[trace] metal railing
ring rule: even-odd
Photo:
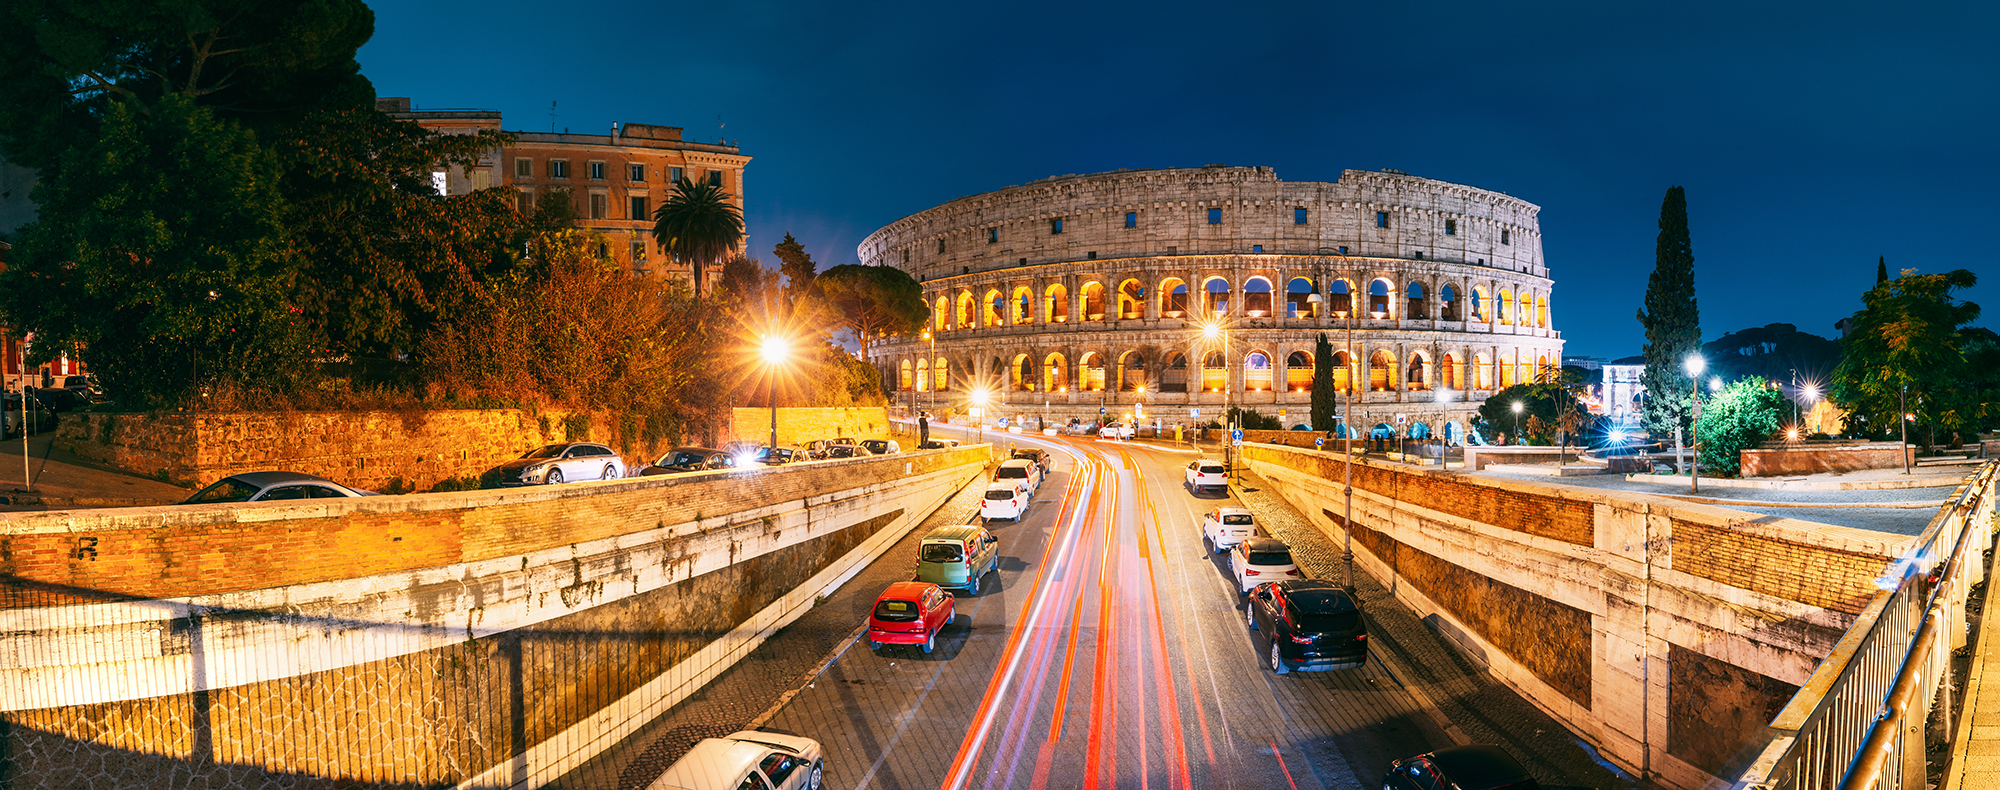
[[[1982,555],[1993,539],[1998,462],[1988,462],[1952,495],[1903,557],[1891,563],[1877,584],[1882,588],[1841,640],[1769,726],[1764,736],[1749,752],[1749,763],[1731,782],[1736,790],[1921,790],[1925,783],[1924,725],[1935,703],[1947,704],[1946,717],[1955,716],[1950,695],[1938,698],[1949,677],[1951,651],[1963,645],[1966,635],[1965,603],[1972,586],[1984,578]]]

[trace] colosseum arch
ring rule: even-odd
[[[1427,352],[1417,351],[1409,355],[1404,381],[1404,390],[1409,391],[1423,391],[1431,389],[1430,382],[1430,362]]]
[[[1078,391],[1091,392],[1101,392],[1105,390],[1106,376],[1104,355],[1097,352],[1086,352],[1080,358],[1078,365],[1080,374]]]
[[[1336,279],[1330,283],[1329,292],[1331,296],[1329,310],[1333,315],[1340,316],[1351,314],[1354,308],[1354,290],[1352,284],[1343,279]]]
[[[1184,393],[1188,392],[1188,359],[1186,355],[1178,352],[1172,352],[1167,356],[1167,360],[1163,368],[1159,388],[1160,392]]]
[[[989,327],[1001,327],[1005,308],[1005,302],[1001,293],[997,288],[988,291],[982,303],[983,313],[983,325]]]
[[[957,298],[955,322],[958,329],[969,329],[975,327],[974,318],[974,306],[976,299],[971,291],[961,291]]]
[[[1412,319],[1421,320],[1429,318],[1427,292],[1423,284],[1415,281],[1410,281],[1406,290],[1408,303],[1406,317]]]
[[[1034,324],[1034,294],[1031,287],[1024,285],[1014,287],[1010,301],[1011,323],[1015,325]]]
[[[1480,353],[1474,357],[1474,389],[1486,391],[1494,390],[1492,364],[1486,354]]]
[[[1485,287],[1475,287],[1473,291],[1474,295],[1470,306],[1471,320],[1479,322],[1491,322],[1491,315],[1489,305],[1490,295]]]
[[[1285,292],[1286,304],[1285,317],[1293,319],[1310,319],[1318,316],[1311,298],[1316,292],[1316,285],[1312,279],[1304,277],[1295,277],[1288,281]]]
[[[1547,329],[1549,325],[1548,320],[1548,299],[1546,295],[1538,295],[1536,298],[1536,327]]]
[[[1102,321],[1105,317],[1105,298],[1104,287],[1100,282],[1092,281],[1082,286],[1081,293],[1083,313],[1083,321]]]
[[[1378,350],[1369,358],[1368,381],[1368,391],[1373,392],[1392,391],[1396,389],[1396,361],[1394,355],[1385,350]]]
[[[1311,355],[1303,351],[1293,351],[1286,357],[1285,376],[1285,387],[1289,392],[1308,392],[1312,389],[1314,366]]]
[[[1386,279],[1377,278],[1370,283],[1368,295],[1368,310],[1371,316],[1378,319],[1394,319],[1395,315],[1392,309],[1392,295],[1394,288]]]
[[[949,328],[949,302],[947,297],[940,295],[934,303],[933,316],[933,332],[943,332]]]
[[[1266,317],[1272,314],[1273,287],[1269,279],[1260,275],[1251,277],[1244,283],[1244,315],[1251,317]]]
[[[1450,390],[1465,390],[1463,363],[1461,356],[1455,352],[1449,352],[1444,355],[1441,377],[1441,386]]]
[[[1524,291],[1519,294],[1518,322],[1525,326],[1533,326],[1533,297],[1529,292]]]
[[[1458,321],[1462,320],[1460,316],[1457,291],[1451,285],[1447,284],[1440,287],[1439,292],[1440,320],[1449,321]]]
[[[1226,389],[1228,382],[1228,373],[1225,356],[1219,351],[1211,351],[1204,357],[1201,369],[1201,382],[1202,390],[1206,392],[1221,392]]]
[[[900,362],[898,380],[898,391],[908,391],[914,387],[912,364],[910,360],[906,359]]]
[[[1206,279],[1203,284],[1203,292],[1202,318],[1229,314],[1231,307],[1232,286],[1226,278],[1214,276]]]
[[[1044,392],[1063,392],[1068,390],[1068,371],[1065,357],[1059,352],[1049,354],[1045,359],[1043,365],[1042,386]]]
[[[1189,309],[1188,300],[1188,288],[1186,282],[1179,278],[1167,278],[1160,283],[1159,291],[1162,301],[1161,311],[1163,316],[1173,318],[1181,318],[1186,316]]]
[[[1022,392],[1033,391],[1035,384],[1035,373],[1032,359],[1026,354],[1018,354],[1008,369],[1008,390]]]
[[[937,357],[934,362],[933,380],[935,391],[942,392],[951,390],[949,374],[949,366],[946,357]]]
[[[1067,322],[1069,311],[1068,291],[1065,285],[1058,283],[1049,286],[1045,291],[1044,312],[1047,323],[1063,323]]]
[[[1118,391],[1123,392],[1134,392],[1147,385],[1147,373],[1145,365],[1145,355],[1139,350],[1129,350],[1120,355],[1118,366]]]
[[[916,361],[915,368],[915,391],[922,393],[930,391],[931,365],[929,360],[921,358]]]
[[[1346,350],[1336,350],[1333,355],[1333,374],[1336,393],[1345,393],[1349,391],[1351,383],[1355,377],[1355,368]]]
[[[1146,319],[1145,288],[1138,279],[1125,279],[1118,286],[1118,318],[1123,319]]]
[[[1515,323],[1514,305],[1512,299],[1512,292],[1507,289],[1501,289],[1498,293],[1497,302],[1499,322],[1504,325],[1511,325]]]
[[[1500,389],[1514,386],[1517,380],[1517,370],[1514,357],[1514,352],[1509,351],[1497,358],[1496,365],[1499,371],[1499,378],[1498,385]]]
[[[1263,392],[1270,391],[1273,385],[1273,373],[1270,355],[1258,349],[1246,355],[1244,361],[1244,388],[1246,392]]]

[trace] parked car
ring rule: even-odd
[[[486,471],[481,477],[481,488],[505,487],[544,484],[559,484],[567,481],[614,480],[625,476],[626,468],[622,459],[607,445],[585,442],[568,442],[546,445]]]
[[[962,444],[959,440],[953,439],[932,438],[920,444],[919,449],[946,449],[958,447]]]
[[[63,389],[75,392],[92,402],[101,402],[105,395],[94,376],[84,375],[73,375],[64,377]]]
[[[204,504],[278,501],[377,496],[375,492],[350,487],[319,477],[301,473],[278,471],[262,471],[236,474],[225,478],[201,489],[180,504]]]
[[[760,790],[821,790],[824,770],[821,745],[813,739],[773,732],[741,731],[725,737],[703,739],[647,786],[647,790],[740,790],[745,787]]]
[[[1100,438],[1121,439],[1129,440],[1135,437],[1135,429],[1132,424],[1124,423],[1109,423],[1102,426],[1098,434]]]
[[[873,454],[858,444],[831,444],[828,448],[825,458],[849,458],[868,457]]]
[[[1273,673],[1282,674],[1295,670],[1321,670],[1359,667],[1366,662],[1367,640],[1366,626],[1360,610],[1348,593],[1331,583],[1311,579],[1260,583],[1250,592],[1246,613],[1247,626],[1265,637],[1263,652]]]
[[[1228,484],[1227,468],[1219,461],[1207,458],[1201,458],[1189,463],[1184,473],[1184,482],[1193,492],[1198,493],[1205,490],[1227,490]]]
[[[753,462],[765,465],[782,465],[788,463],[807,460],[803,453],[795,447],[758,447],[751,458]]]
[[[1236,544],[1230,551],[1230,565],[1240,594],[1246,594],[1260,583],[1299,578],[1300,574],[1294,562],[1288,547],[1283,541],[1266,537],[1252,537]]]
[[[1047,450],[1038,448],[1015,448],[1011,454],[1012,458],[1029,460],[1034,462],[1045,476],[1052,468],[1052,456]]]
[[[987,486],[980,504],[980,515],[982,519],[990,520],[1006,518],[1017,522],[1023,517],[1028,506],[1030,495],[1018,481],[993,481]]]
[[[1017,458],[1003,461],[995,471],[994,476],[995,481],[1019,480],[1030,493],[1038,490],[1042,481],[1042,472],[1039,466],[1030,460]]]
[[[0,398],[0,418],[0,436],[22,435],[24,425],[28,436],[52,430],[56,427],[58,420],[57,414],[46,406],[37,396],[30,395],[26,398],[25,415],[22,393],[7,393],[4,398]]]
[[[867,639],[871,650],[878,650],[885,644],[919,645],[926,654],[933,652],[938,634],[946,626],[955,622],[955,600],[937,584],[915,581],[893,583],[878,597],[869,619]]]
[[[861,441],[860,445],[872,453],[878,455],[899,453],[903,450],[898,443],[892,440],[871,439]]]
[[[676,447],[640,470],[640,476],[654,476],[734,468],[736,460],[734,456],[723,450],[698,447]]]
[[[1444,748],[1430,753],[1394,761],[1383,779],[1384,790],[1434,790],[1438,788],[1459,788],[1463,790],[1539,790],[1539,785],[1519,762],[1499,747],[1490,745],[1464,745]]]
[[[1209,542],[1212,551],[1220,553],[1254,536],[1256,530],[1253,517],[1247,509],[1233,507],[1218,507],[1210,510],[1204,517],[1202,524],[1202,537]]]
[[[33,393],[33,397],[49,410],[58,414],[80,410],[93,405],[92,401],[83,394],[75,390],[55,388],[44,388]]]
[[[933,583],[948,589],[963,590],[969,595],[978,595],[981,577],[997,570],[998,557],[997,538],[984,528],[976,525],[939,527],[920,539],[917,581]]]

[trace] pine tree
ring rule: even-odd
[[[1878,287],[1888,283],[1889,279],[1886,267],[1886,260],[1885,256],[1878,256],[1878,266],[1876,284]]]
[[[779,273],[785,277],[784,299],[788,312],[794,309],[798,301],[813,294],[816,276],[816,263],[802,245],[788,231],[782,240],[774,249],[774,253],[780,261]]]
[[[1314,372],[1311,389],[1310,424],[1314,431],[1329,431],[1334,429],[1338,403],[1333,374],[1333,351],[1325,333],[1319,334],[1314,354]]]
[[[1699,351],[1700,329],[1694,286],[1693,262],[1684,191],[1679,185],[1668,189],[1662,204],[1656,248],[1656,266],[1649,279],[1644,305],[1637,315],[1644,328],[1647,342],[1643,350],[1647,365],[1641,379],[1646,393],[1640,418],[1647,431],[1658,437],[1669,438],[1676,427],[1687,428],[1691,407],[1691,380],[1684,367],[1689,356]]]

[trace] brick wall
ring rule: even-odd
[[[1871,443],[1854,445],[1751,448],[1738,451],[1742,477],[1759,477],[1854,471],[1868,469],[1899,468],[1907,461],[1914,466],[1916,447],[1894,443]]]

